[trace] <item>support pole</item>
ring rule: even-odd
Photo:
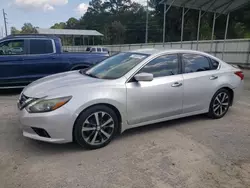
[[[165,45],[165,32],[166,22],[165,24],[166,20],[166,3],[164,3],[164,16],[163,29],[163,48]]]
[[[3,16],[4,20],[5,32],[5,36],[9,35],[8,34],[7,27],[7,22],[6,15],[7,15],[4,10],[3,8]]]
[[[169,4],[167,11],[166,8],[166,2],[167,1],[163,0],[159,3],[162,4],[164,4],[164,16],[163,31],[163,46],[165,46],[165,34],[166,20],[166,14],[170,9],[176,0],[172,0],[171,4]]]
[[[181,33],[181,47],[182,49],[183,42],[183,38],[184,26],[185,12],[185,7],[183,7],[182,16],[182,20]]]
[[[199,41],[200,31],[201,15],[201,13],[202,13],[200,9],[199,13],[198,24],[197,35],[197,39],[196,50],[198,50]]]
[[[213,46],[214,38],[214,34],[216,19],[216,13],[214,13],[213,23],[212,30],[211,41],[210,52],[211,54]]]
[[[145,38],[145,42],[147,45],[148,41],[148,13],[149,15],[148,8],[148,0],[147,1],[146,14],[146,25]]]
[[[4,34],[3,27],[1,27],[1,37],[4,37]]]
[[[93,46],[94,44],[94,35],[92,38]]]
[[[230,16],[230,13],[228,13],[227,18],[225,32],[224,40],[223,47],[222,60],[224,60],[225,44],[227,38],[228,28]]]

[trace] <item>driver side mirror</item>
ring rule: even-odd
[[[153,79],[153,74],[149,73],[138,73],[140,74],[136,74],[134,77],[136,81],[152,81]]]

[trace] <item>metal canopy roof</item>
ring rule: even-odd
[[[39,34],[52,35],[66,35],[73,36],[71,35],[78,36],[102,36],[104,35],[95,30],[82,30],[66,29],[47,29],[37,28],[37,30]]]
[[[213,12],[221,14],[226,14],[233,11],[238,9],[242,7],[247,4],[250,4],[250,0],[162,0],[161,3],[165,3],[168,5],[170,5],[180,7],[185,7],[185,8],[201,10],[208,12]]]

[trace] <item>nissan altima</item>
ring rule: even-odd
[[[115,135],[131,128],[184,117],[199,114],[205,114],[214,119],[222,118],[237,99],[242,89],[244,76],[243,72],[239,69],[226,63],[221,60],[206,53],[196,51],[184,50],[169,50],[161,51],[154,49],[141,50],[119,53],[105,60],[88,70],[73,71],[49,76],[36,81],[26,87],[21,94],[18,101],[20,123],[24,136],[33,139],[54,143],[65,143],[74,141],[80,145],[87,148],[92,149],[100,148],[105,146],[113,139]]]

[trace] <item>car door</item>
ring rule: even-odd
[[[39,78],[53,74],[65,71],[68,69],[69,65],[69,60],[66,58],[62,58],[64,57],[60,54],[56,53],[55,45],[53,40],[44,38],[46,39],[40,38],[42,39],[29,39],[29,47],[28,54],[24,59],[24,65],[26,68],[26,73],[27,79],[28,77],[30,81],[33,81]]]
[[[182,113],[183,82],[182,74],[180,74],[180,66],[179,59],[177,54],[168,54],[156,58],[152,60],[139,70],[138,73],[146,72],[147,73],[152,73],[154,77],[153,81],[147,82],[136,82],[133,78],[126,84],[127,92],[127,106],[128,124],[137,124],[157,120],[168,117],[178,115]]]
[[[217,86],[219,76],[219,72],[217,69],[219,63],[215,61],[212,65],[211,59],[205,56],[198,54],[191,53],[187,53],[181,55],[183,71],[184,86],[183,109],[183,113],[189,113],[203,111],[205,112],[209,107],[210,102],[213,95]],[[216,64],[217,63],[217,67]]]
[[[23,66],[23,58],[25,57],[26,53],[26,49],[27,44],[25,40],[21,39],[10,39],[4,41],[0,43],[0,87],[5,87],[9,86],[9,87],[13,86],[17,86],[25,82],[25,78],[24,76],[25,70]]]

